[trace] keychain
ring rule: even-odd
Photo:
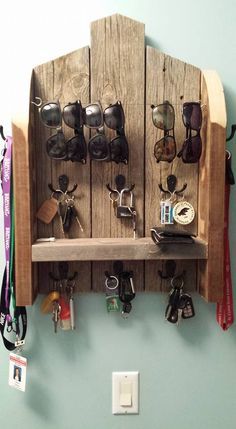
[[[195,215],[195,211],[192,205],[188,202],[183,199],[184,200],[180,201],[174,205],[173,210],[173,219],[174,219],[176,223],[183,225],[189,225],[194,219]]]
[[[111,275],[106,271],[105,273],[106,279],[105,278],[106,298],[106,303],[107,311],[110,312],[120,312],[121,306],[121,304],[119,298],[119,281],[117,276]]]
[[[170,197],[166,199],[165,197],[166,195],[167,194],[163,193],[161,195],[160,208],[161,206],[161,224],[166,225],[172,224],[174,223],[173,214],[173,203],[175,200],[174,194],[169,193],[170,195]]]

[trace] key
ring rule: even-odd
[[[78,213],[75,206],[75,198],[73,195],[72,197],[67,199],[66,202],[67,206],[70,207],[71,207],[71,211],[79,226],[82,233],[84,231],[81,223],[78,216]]]
[[[84,232],[83,228],[79,219],[77,210],[76,210],[75,206],[72,206],[72,211],[75,218],[78,224],[81,231],[82,232]]]
[[[132,307],[132,306],[131,302],[128,302],[123,304],[122,313],[122,317],[124,318],[128,318],[129,315],[131,311]]]
[[[71,206],[67,205],[64,218],[63,221],[63,229],[65,233],[68,233],[70,229],[73,217],[73,211]]]
[[[72,285],[70,288],[70,296],[69,300],[70,310],[70,317],[71,329],[74,330],[76,326],[75,325],[75,320],[74,303],[74,299],[73,294],[74,288]]]
[[[136,217],[137,213],[134,209],[132,212],[133,218],[132,216],[133,230],[133,238],[136,239]]]
[[[54,325],[54,333],[57,333],[57,328],[59,320],[60,314],[60,306],[58,302],[59,301],[54,301],[53,304],[53,314],[52,318]]]
[[[165,313],[165,319],[170,322],[173,323],[177,323],[178,319],[178,315],[179,302],[181,291],[182,290],[178,287],[175,287],[170,291],[168,304]]]
[[[165,318],[168,322],[175,324],[177,324],[179,315],[178,313],[178,309],[173,308],[169,303],[166,309]]]
[[[64,236],[63,220],[65,216],[65,212],[64,209],[65,211],[64,204],[62,202],[58,202],[58,211],[57,209],[58,213],[60,222],[60,227],[63,234]]]

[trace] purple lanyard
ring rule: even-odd
[[[6,150],[2,164],[2,180],[3,200],[4,222],[4,231],[5,247],[6,269],[6,278],[5,301],[5,305],[8,309],[10,304],[9,300],[10,278],[10,238],[11,222],[10,203],[11,181],[11,173],[12,151],[12,137],[8,136],[5,141],[6,146]]]

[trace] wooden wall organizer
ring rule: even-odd
[[[104,271],[111,271],[113,260],[124,260],[126,268],[134,271],[135,286],[137,291],[166,291],[166,281],[159,277],[158,272],[166,259],[175,259],[180,272],[186,269],[186,290],[197,289],[206,300],[216,302],[221,298],[223,281],[223,225],[226,111],[222,85],[215,71],[204,71],[169,56],[149,46],[145,47],[144,25],[122,15],[115,15],[91,23],[91,47],[85,47],[33,69],[31,82],[30,101],[39,96],[45,101],[58,100],[63,104],[80,99],[83,105],[99,99],[104,109],[108,104],[121,100],[125,112],[126,124],[125,128],[130,151],[130,160],[128,166],[87,161],[86,166],[78,163],[51,161],[45,152],[45,143],[51,132],[40,123],[38,109],[30,103],[29,118],[21,120],[18,116],[13,120],[15,208],[16,224],[16,288],[18,305],[31,305],[38,292],[46,292],[49,287],[49,271],[53,271],[52,267],[53,261],[71,260],[71,270],[79,272],[78,291],[104,291]],[[175,133],[178,150],[182,145],[185,134],[181,116],[181,107],[184,101],[201,101],[203,105],[203,124],[202,128],[203,152],[199,165],[187,165],[177,158],[170,164],[162,163],[157,164],[153,155],[154,144],[161,136],[161,132],[152,125],[150,104],[158,104],[168,99],[174,105],[176,117]],[[194,244],[170,247],[163,250],[156,248],[150,237],[150,227],[159,224],[159,211],[160,195],[157,183],[164,182],[169,174],[176,174],[179,183],[187,182],[186,198],[196,209],[196,220],[185,229],[198,235]],[[68,174],[71,183],[78,183],[77,193],[80,218],[84,228],[83,234],[75,223],[68,239],[62,238],[58,220],[49,225],[45,225],[35,219],[36,210],[48,196],[48,183],[56,183],[60,174]],[[106,187],[107,182],[113,184],[116,174],[124,174],[128,183],[135,183],[135,204],[138,215],[138,239],[133,240],[130,225],[115,218]],[[54,235],[57,239],[55,243],[36,243],[37,238]],[[65,126],[66,138],[72,136],[73,131]],[[88,143],[89,131],[85,127],[85,136]],[[113,132],[105,131],[110,138]]]

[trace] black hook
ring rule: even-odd
[[[55,188],[51,185],[53,184],[48,184],[48,186],[51,191],[51,192],[56,193],[61,192],[65,194],[65,193],[69,194],[74,192],[77,188],[79,186],[76,184],[74,184],[73,188],[70,190],[68,190],[69,181],[68,176],[64,175],[60,175],[58,181],[59,185],[59,189],[53,189]]]
[[[6,140],[3,130],[3,126],[0,125],[0,134],[3,140],[6,141]]]
[[[183,270],[182,274],[178,274],[178,275],[175,274],[176,270],[176,262],[173,260],[167,260],[165,263],[165,274],[163,274],[163,271],[159,270],[158,269],[158,273],[162,280],[163,279],[171,279],[175,278],[176,279],[180,279],[184,277],[187,271]]]
[[[226,150],[226,157],[225,170],[226,180],[227,184],[232,185],[236,184],[235,183],[235,181],[234,174],[232,169],[231,162],[232,156],[230,151],[228,150]]]
[[[158,269],[158,273],[161,278],[162,279],[166,279],[173,278],[175,276],[176,266],[176,262],[173,260],[167,260],[165,264],[165,273],[167,274],[163,274],[163,271],[159,270]]]
[[[165,193],[173,193],[180,194],[187,188],[187,184],[186,182],[180,190],[176,190],[177,180],[176,176],[174,175],[169,175],[167,178],[167,188],[169,189],[165,190],[163,187],[161,182],[159,185],[158,184],[160,190]]]
[[[113,263],[113,270],[114,274],[118,276],[123,272],[124,268],[123,262],[118,260]],[[109,278],[113,277],[112,276],[108,271],[105,271],[105,276]]]
[[[71,276],[68,276],[69,268],[68,262],[64,262],[62,261],[58,263],[58,268],[59,276],[55,276],[52,272],[49,272],[49,275],[51,279],[57,282],[64,280],[72,281],[75,280],[78,275],[78,272],[73,272],[75,273]]]
[[[231,133],[229,137],[227,139],[226,137],[226,141],[231,141],[234,137],[236,130],[236,124],[233,124],[231,127]]]
[[[116,193],[118,190],[119,194],[125,187],[125,183],[126,181],[125,176],[121,175],[117,175],[115,179],[116,186],[117,188],[115,189],[111,188],[111,187],[108,183],[106,186],[109,191],[113,193]],[[135,185],[133,184],[125,191],[130,192],[134,189]]]

